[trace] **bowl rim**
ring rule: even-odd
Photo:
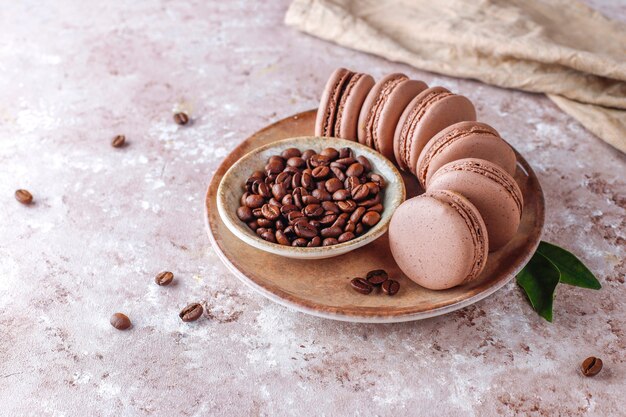
[[[329,246],[307,247],[294,247],[266,241],[255,234],[250,233],[251,230],[238,219],[235,214],[236,210],[228,211],[224,196],[233,190],[226,190],[225,185],[244,162],[270,149],[278,147],[287,142],[303,142],[318,139],[328,142],[328,146],[337,148],[346,147],[352,148],[358,156],[364,154],[371,161],[374,172],[380,173],[379,164],[384,165],[393,175],[393,179],[385,178],[387,184],[384,190],[386,193],[393,189],[394,194],[391,207],[386,206],[383,210],[393,213],[397,207],[406,200],[406,189],[402,176],[394,164],[377,151],[357,142],[335,137],[299,136],[275,141],[254,149],[244,155],[231,166],[223,176],[217,190],[217,206],[219,214],[225,224],[239,239],[256,248],[278,255],[313,259],[318,255],[327,257],[333,254],[343,254],[363,246],[382,236],[387,231],[392,215],[382,217],[380,222],[364,234],[349,241]],[[393,188],[389,186],[393,183]],[[398,198],[394,195],[398,193]]]

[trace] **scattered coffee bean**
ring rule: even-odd
[[[33,200],[33,198],[32,194],[28,191],[24,189],[17,189],[14,194],[17,201],[25,205],[31,204]]]
[[[390,296],[394,295],[399,291],[400,287],[400,283],[394,280],[389,279],[383,282],[381,287],[383,291],[384,292]]]
[[[584,376],[591,377],[597,375],[601,370],[603,366],[602,360],[596,357],[589,357],[584,360],[581,366],[581,370]]]
[[[124,146],[126,141],[125,135],[117,135],[112,139],[111,146],[116,148],[120,148]]]
[[[175,122],[176,123],[180,125],[185,125],[189,122],[189,118],[187,114],[183,112],[176,112],[173,117]]]
[[[381,269],[377,269],[379,270],[373,270],[368,272],[366,276],[366,280],[371,284],[377,286],[382,284],[386,281],[388,280],[388,275],[386,271]]]
[[[191,303],[181,310],[179,317],[185,322],[191,322],[195,321],[200,318],[203,313],[203,308],[201,304],[197,303]]]
[[[168,271],[163,271],[156,275],[155,280],[156,283],[160,286],[166,286],[170,284],[173,280],[174,276],[172,272]]]
[[[367,295],[371,293],[373,288],[372,285],[362,278],[355,278],[351,280],[351,285],[354,290],[362,294]]]
[[[113,327],[119,330],[125,330],[131,327],[131,323],[130,319],[124,314],[119,312],[113,314],[110,319],[110,322]]]

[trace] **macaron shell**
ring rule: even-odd
[[[358,75],[359,77],[355,80],[354,85],[346,87],[346,93],[341,99],[336,118],[335,131],[335,136],[346,139],[356,141],[357,139],[357,128],[360,112],[367,95],[375,84],[374,78],[367,74],[356,74],[354,78]]]
[[[496,165],[484,160],[468,158],[452,162],[441,167],[433,176],[428,185],[427,191],[442,190],[450,190],[461,194],[474,204],[480,213],[487,228],[490,252],[497,250],[506,245],[516,233],[521,220],[522,194],[514,179],[505,171]]]
[[[424,82],[416,80],[405,80],[397,85],[391,93],[382,110],[376,128],[376,132],[375,149],[395,164],[395,158],[393,145],[395,130],[401,115],[410,101],[421,92],[428,87]]]
[[[434,290],[448,289],[463,283],[472,270],[475,251],[471,233],[465,221],[453,207],[431,196],[423,195],[406,201],[396,209],[389,226],[389,245],[395,261],[407,277],[423,287]]]
[[[433,174],[444,165],[453,161],[466,158],[476,158],[486,160],[499,166],[512,176],[516,173],[516,156],[510,145],[500,138],[495,129],[483,123],[477,122],[460,122],[443,130],[427,143],[419,157],[416,167],[416,173],[422,186],[426,188]]]
[[[451,94],[435,101],[427,107],[424,113],[410,133],[410,137],[406,137],[406,143],[409,144],[408,155],[408,159],[402,158],[402,163],[399,163],[401,168],[409,170],[415,174],[415,168],[420,154],[427,143],[440,131],[449,126],[462,121],[472,121],[476,120],[476,112],[474,107],[470,100],[463,96],[459,95]],[[407,107],[397,127],[394,140],[395,144],[394,150],[398,159],[400,154],[405,151],[400,148],[403,127],[404,123],[408,121],[411,111],[415,106],[419,105],[420,100],[427,96],[430,89],[423,92],[412,101]],[[439,86],[442,95],[449,94],[449,91]]]
[[[338,68],[330,76],[323,91],[316,117],[315,130],[315,136],[332,136],[332,132],[334,127],[334,122],[339,100],[339,94],[342,88],[343,82],[354,73],[344,68]]]

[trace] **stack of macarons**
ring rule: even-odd
[[[394,212],[389,229],[389,240],[392,253],[400,269],[411,279],[426,288],[440,290],[467,283],[477,278],[485,267],[488,254],[503,247],[515,236],[521,220],[523,205],[522,193],[513,176],[516,169],[516,157],[514,151],[490,125],[476,121],[476,111],[470,100],[441,87],[429,87],[422,81],[410,80],[405,74],[389,74],[376,83],[371,76],[341,68],[333,72],[325,88],[317,115],[315,135],[356,140],[378,151],[405,171],[414,174],[426,193],[406,201]]]

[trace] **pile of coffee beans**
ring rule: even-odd
[[[378,270],[374,270],[367,273],[366,278],[362,278],[358,277],[351,280],[351,285],[354,290],[362,294],[367,295],[371,293],[375,288],[380,287],[384,293],[390,296],[396,295],[400,288],[400,283],[389,278],[388,273],[384,270],[380,269]]]
[[[318,153],[313,150],[300,151],[296,148],[287,148],[280,155],[270,156],[263,171],[255,171],[244,184],[245,191],[240,200],[241,205],[237,210],[237,217],[268,242],[301,247],[329,246],[349,241],[365,233],[380,221],[383,209],[381,193],[385,186],[385,178],[373,172],[369,160],[363,156],[356,156],[351,148],[327,148]]]

